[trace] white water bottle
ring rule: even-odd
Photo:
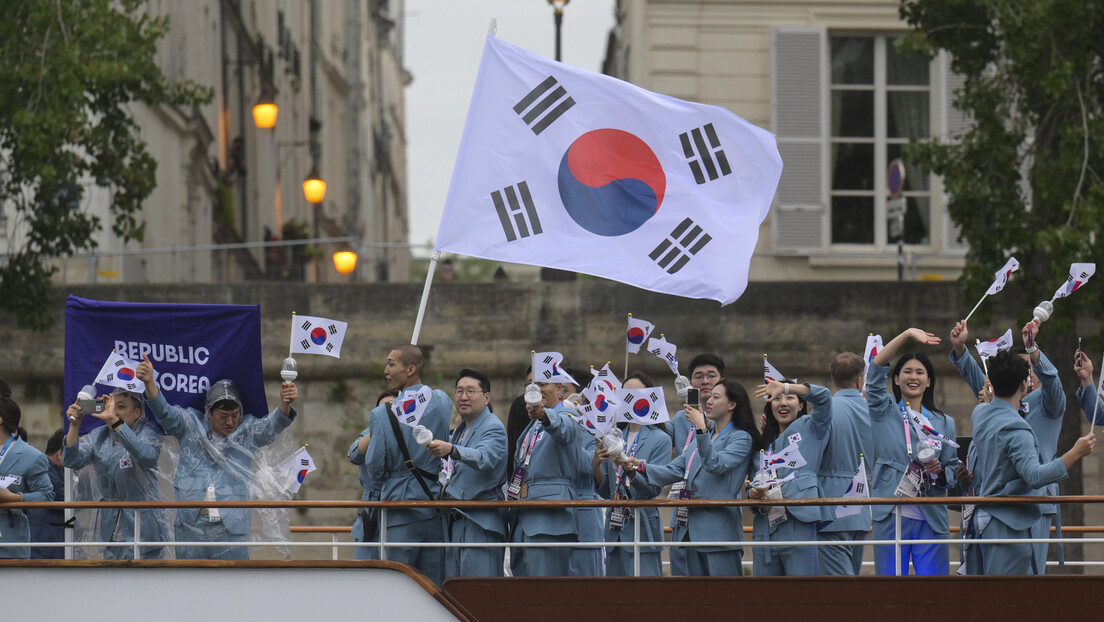
[[[527,384],[524,395],[524,401],[528,406],[533,407],[540,405],[542,400],[542,397],[540,387],[532,383],[528,385]]]
[[[621,430],[615,427],[600,438],[604,446],[608,455],[615,460],[621,460],[627,457],[624,451],[624,441],[621,437]]]
[[[924,438],[919,444],[917,456],[918,461],[927,469],[936,468],[939,464],[937,453],[930,440]],[[933,472],[931,475],[933,482],[938,478]]]
[[[421,446],[425,447],[434,440],[432,432],[427,427],[420,425],[418,425],[413,428],[412,433],[414,440]]]

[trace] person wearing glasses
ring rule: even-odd
[[[146,355],[136,370],[137,377],[145,383],[147,404],[164,430],[179,440],[179,456],[174,482],[175,497],[179,501],[244,501],[250,499],[254,472],[254,458],[257,450],[272,443],[298,416],[292,405],[299,395],[293,382],[282,382],[279,406],[265,417],[244,414],[238,386],[227,378],[211,384],[205,399],[205,413],[168,404],[155,381],[155,370]],[[174,525],[176,542],[248,542],[251,530],[251,510],[247,508],[180,508]],[[177,559],[245,560],[249,557],[248,546],[175,546]]]
[[[459,372],[454,393],[456,408],[462,419],[448,440],[433,440],[426,446],[430,453],[442,460],[442,499],[503,501],[503,488],[506,478],[507,437],[505,427],[490,408],[490,380],[484,373],[470,369],[464,369]],[[501,509],[454,508],[446,514],[446,537],[450,543],[504,543],[506,539],[505,517]],[[445,550],[445,577],[462,576],[504,576],[504,548],[468,548],[456,547]]]
[[[725,373],[725,364],[718,355],[710,353],[702,353],[692,359],[689,366],[689,387],[699,390],[699,404],[693,404],[699,408],[710,395],[714,387],[722,381]],[[687,410],[680,410],[671,417],[670,424],[665,430],[672,436],[673,448],[673,456],[677,457],[683,453],[694,443],[694,425],[687,419]],[[669,552],[670,567],[672,576],[689,576],[686,559],[687,549],[678,547],[670,547]],[[685,399],[687,394],[684,389],[678,392],[679,399]],[[676,381],[676,388],[687,380],[683,377]],[[672,512],[671,527],[675,528],[676,518]]]

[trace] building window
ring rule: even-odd
[[[830,240],[833,245],[858,245],[878,248],[896,244],[901,237],[901,223],[892,203],[888,204],[887,171],[890,162],[902,156],[902,148],[912,139],[931,136],[931,63],[921,56],[900,56],[893,45],[894,37],[834,35],[829,38],[830,52]],[[906,244],[931,245],[932,215],[930,180],[918,167],[905,162],[903,237]]]

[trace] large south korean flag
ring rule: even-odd
[[[557,63],[488,35],[436,243],[436,250],[502,261],[573,270],[616,280],[654,291],[731,303],[745,291],[750,260],[783,169],[773,135],[720,107],[691,103],[647,91],[621,80]]]

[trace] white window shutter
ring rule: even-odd
[[[825,30],[821,28],[777,28],[772,30],[772,122],[784,168],[780,180],[772,223],[773,241],[775,250],[824,250],[827,246],[828,216],[825,177],[826,112],[826,72],[824,65],[827,47]]]
[[[942,78],[942,111],[943,125],[940,138],[945,142],[955,142],[970,128],[972,121],[967,113],[956,107],[953,102],[956,91],[965,85],[965,77],[960,74],[954,73],[951,67],[951,57],[944,49],[940,54],[940,71]],[[959,241],[960,229],[953,221],[947,208],[949,197],[946,193],[943,193],[944,252],[960,254],[968,250],[968,244],[963,240]]]

